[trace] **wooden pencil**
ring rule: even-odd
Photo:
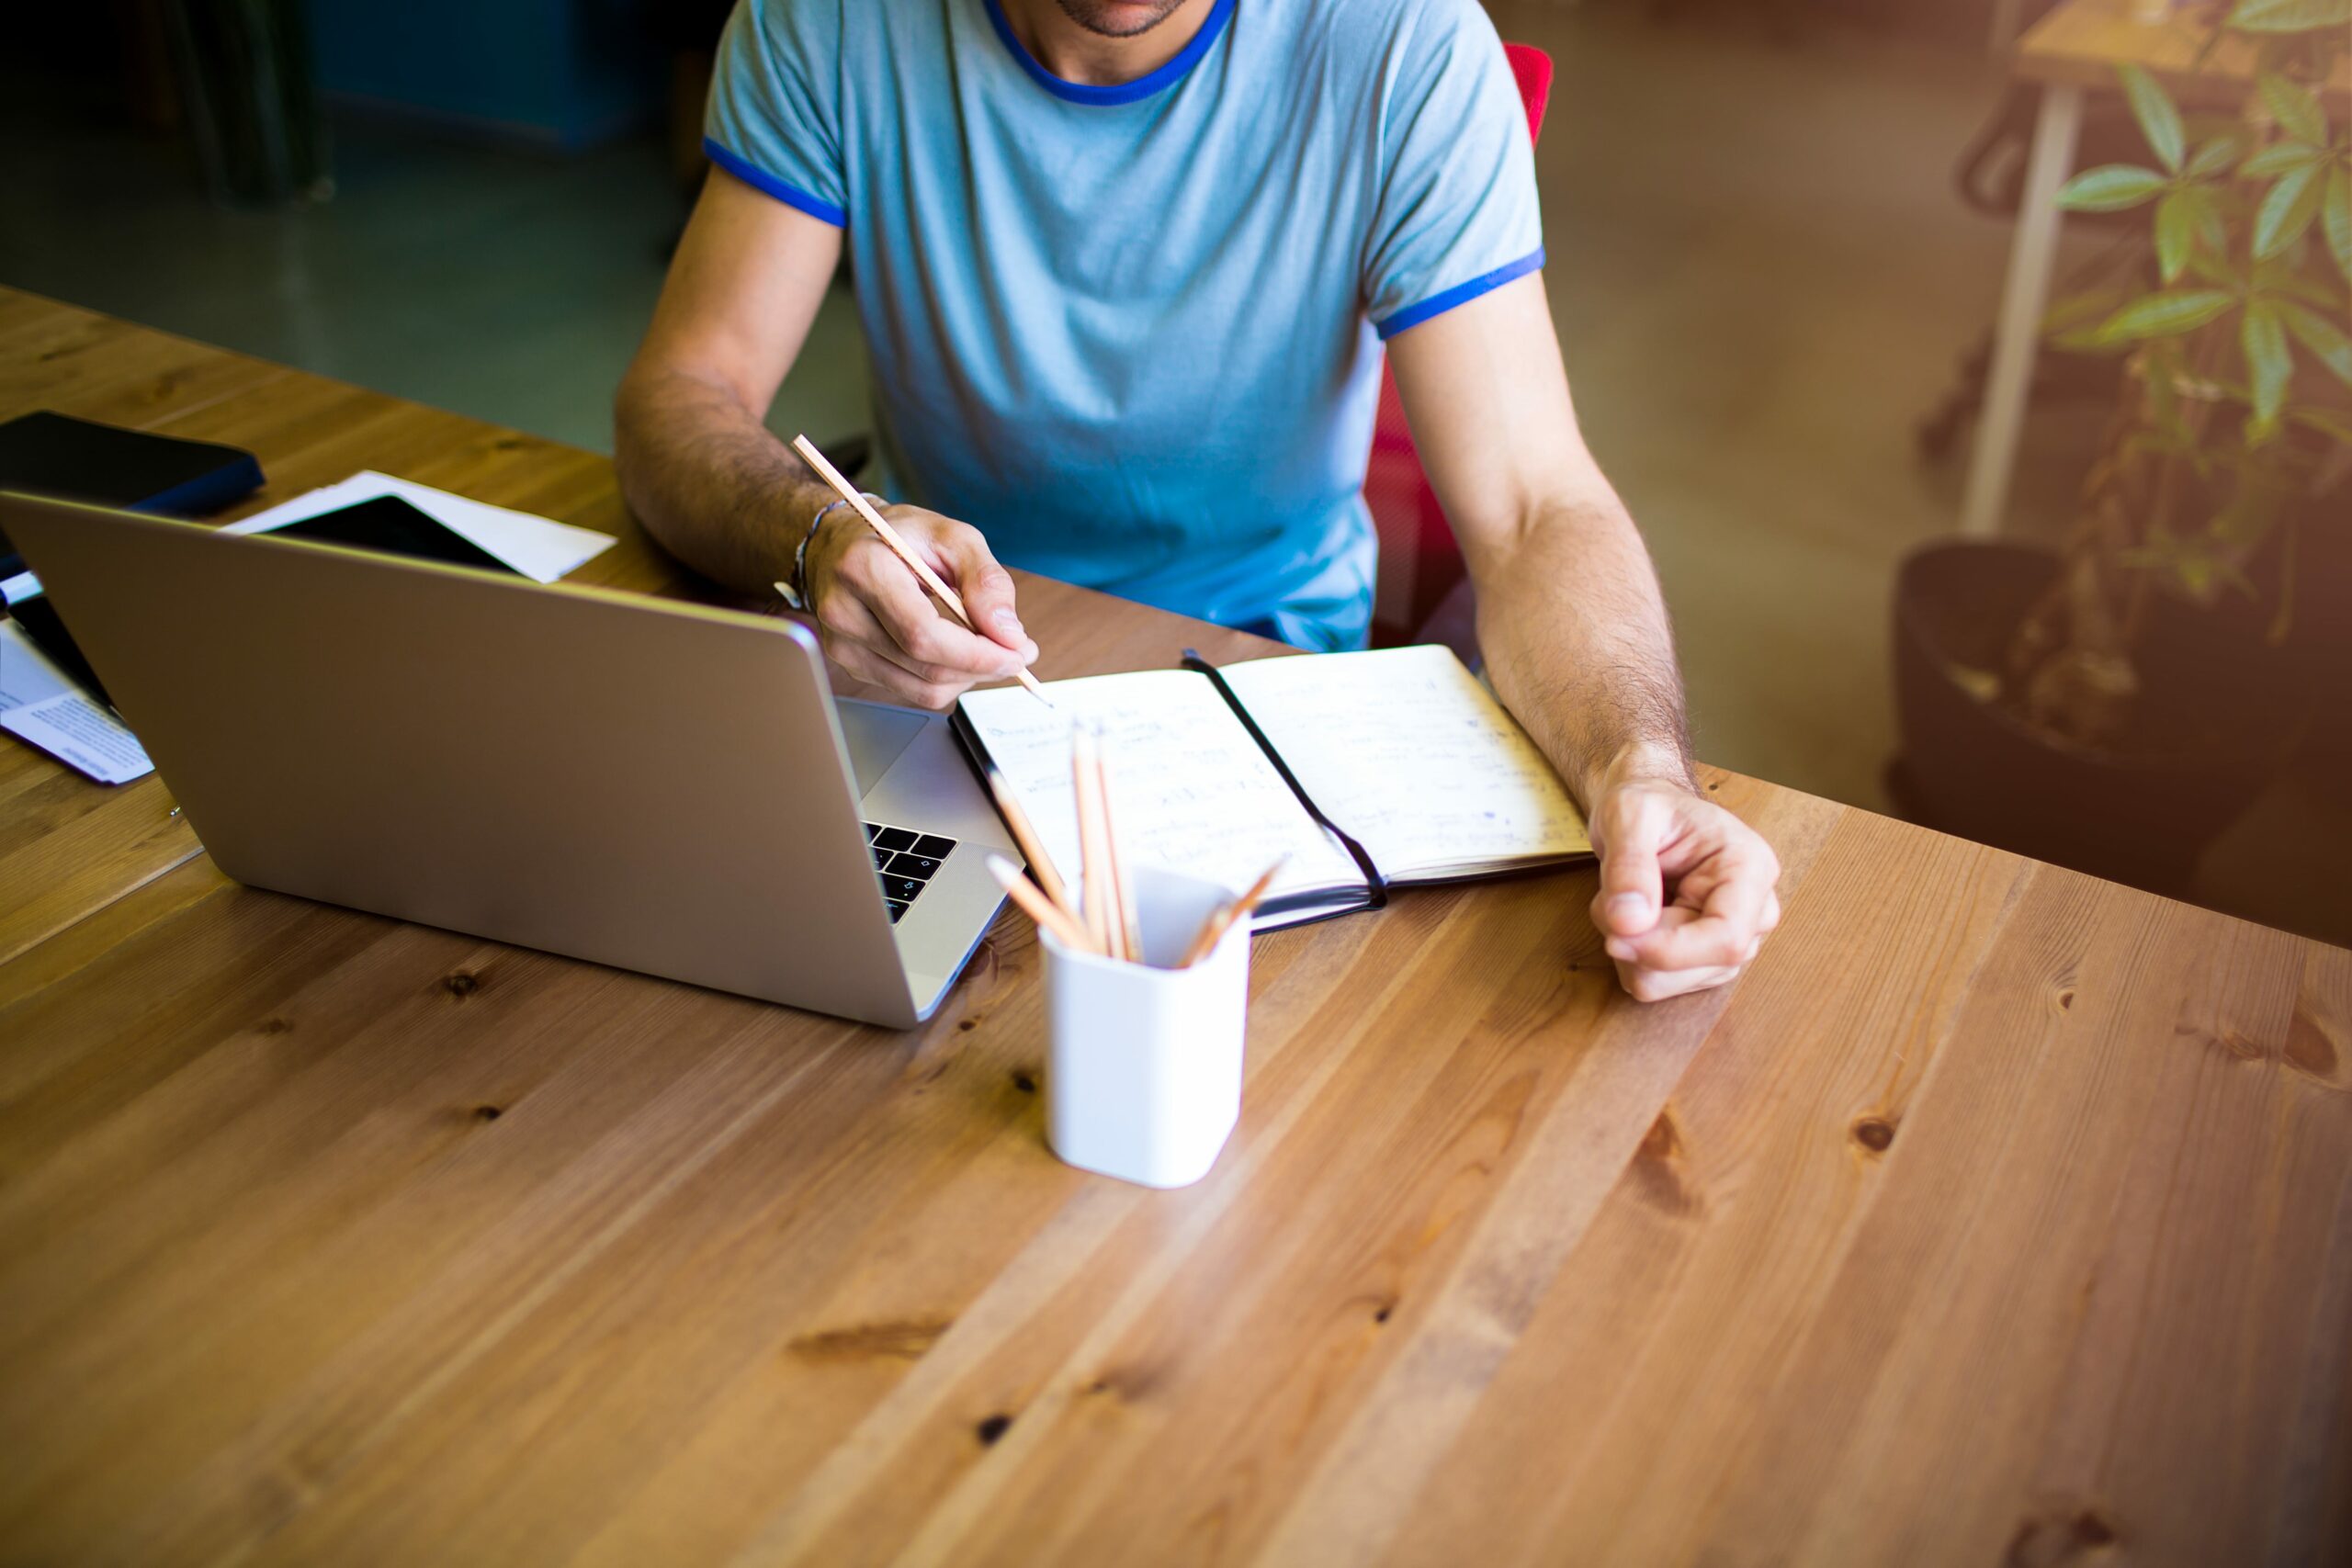
[[[987,784],[1006,823],[1044,894],[1076,922],[1081,919],[1067,886],[1025,813],[1001,775],[991,772],[987,774]]]
[[[1081,853],[1081,914],[1101,952],[1112,957],[1121,956],[1114,939],[1112,906],[1115,895],[1111,885],[1109,850],[1104,837],[1093,736],[1083,724],[1073,727],[1071,743],[1073,801],[1079,827]]]
[[[957,593],[930,568],[887,520],[844,478],[803,434],[794,438],[793,449],[856,512],[883,542],[954,615],[967,628],[983,637]],[[1054,706],[1031,671],[1023,667],[1014,673],[1022,684],[1048,707]]]
[[[1113,789],[1113,768],[1107,737],[1098,736],[1096,746],[1097,785],[1102,804],[1104,842],[1109,862],[1112,897],[1110,909],[1122,957],[1133,962],[1142,962],[1143,953],[1136,907],[1136,892],[1130,870],[1122,858],[1117,833],[1117,819]]]
[[[1221,905],[1208,916],[1175,967],[1180,969],[1191,966],[1214,950],[1235,920],[1247,920],[1264,897],[1274,878],[1287,860],[1285,855],[1270,866],[1238,899]]]
[[[986,865],[1014,902],[1040,927],[1052,931],[1057,939],[1074,951],[1102,954],[1090,935],[1029,882],[1017,868],[1001,856],[989,855]]]

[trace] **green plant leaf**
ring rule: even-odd
[[[2290,333],[2346,385],[2352,385],[2352,338],[2324,317],[2299,304],[2289,300],[2279,299],[2267,302]]]
[[[2207,179],[2222,174],[2236,158],[2240,145],[2234,137],[2223,135],[2206,141],[2190,158],[2184,172],[2192,179]]]
[[[2264,259],[2254,265],[2251,281],[2253,290],[2278,294],[2304,300],[2323,310],[2342,310],[2346,304],[2340,290],[2334,289],[2324,275],[2300,271],[2290,257]]]
[[[2274,73],[2263,73],[2258,79],[2260,95],[2282,133],[2294,141],[2308,143],[2325,143],[2328,135],[2325,117],[2316,98],[2305,87]]]
[[[2257,178],[2268,178],[2282,175],[2319,160],[2323,156],[2324,149],[2298,141],[2290,141],[2274,143],[2258,151],[2246,160],[2238,172],[2244,176]]]
[[[2128,296],[2122,289],[2100,288],[2065,296],[2052,301],[2046,310],[2041,321],[2041,329],[2045,334],[2057,333],[2110,314]]]
[[[2352,418],[2331,410],[2316,408],[2304,408],[2293,411],[2287,416],[2290,421],[2315,430],[2347,446],[2352,446]]]
[[[2303,233],[2317,214],[2324,193],[2317,166],[2308,165],[2281,175],[2264,198],[2256,219],[2253,240],[2254,254],[2258,259],[2278,255]]]
[[[2339,270],[2348,280],[2352,280],[2352,164],[2340,164],[2326,175],[2322,213],[2322,223],[2329,249]]]
[[[2158,450],[2187,461],[2201,480],[2211,476],[2211,457],[2186,420],[2179,383],[2185,373],[2181,345],[2176,339],[2157,339],[2139,348],[2139,371],[2146,395],[2145,407],[2148,427],[2141,433]]]
[[[2225,20],[2229,28],[2250,32],[2296,32],[2352,24],[2352,0],[2241,0]]]
[[[2128,354],[2132,346],[2130,341],[2110,339],[2099,336],[2096,328],[2078,328],[2054,334],[2047,340],[2048,345],[2057,351],[2094,357],[2114,358]]]
[[[2044,313],[2041,332],[2052,347],[2070,352],[2102,354],[2127,351],[2129,344],[2112,344],[2091,340],[2097,326],[2133,295],[2132,291],[2109,287],[2071,295],[2053,302]]]
[[[2167,178],[2154,171],[2132,165],[2109,164],[2085,171],[2067,181],[2057,195],[2057,205],[2064,210],[2103,212],[2123,210],[2143,204],[2168,187]]]
[[[2127,64],[2119,67],[2119,73],[2137,123],[2162,167],[2170,172],[2178,172],[2182,166],[2185,133],[2178,111],[2157,80],[2138,65]]]
[[[2217,256],[2230,249],[2230,227],[2221,220],[2221,197],[2211,186],[2181,186],[2173,195],[2177,195],[2198,244]],[[2162,221],[2162,209],[2156,217]]]
[[[2188,189],[2173,189],[2159,202],[2154,220],[2154,233],[2161,282],[2168,287],[2178,279],[2195,242],[2196,216]]]
[[[2242,483],[2227,504],[2208,523],[2206,537],[2213,545],[2231,554],[2241,554],[2259,543],[2277,524],[2284,497],[2277,486],[2256,482]]]
[[[2121,565],[2163,575],[2192,597],[2201,601],[2210,596],[2220,558],[2208,539],[2180,537],[2160,528],[2151,528],[2144,545],[2119,552],[2118,558]]]
[[[2211,189],[2195,188],[2188,192],[2199,243],[2210,251],[2218,254],[2227,251],[2228,234],[2219,205]]]
[[[2233,294],[2220,289],[2171,290],[2147,295],[2121,308],[2101,323],[2093,334],[2094,342],[2111,343],[2172,335],[2188,332],[2217,319],[2235,302]]]
[[[2247,367],[2251,390],[2252,429],[2273,430],[2277,425],[2293,368],[2291,352],[2275,304],[2259,299],[2247,306],[2241,323],[2240,339]]]
[[[2225,233],[2219,243],[2213,243],[2213,254],[2199,253],[2192,254],[2188,270],[2197,277],[2216,287],[2242,292],[2246,285],[2245,277],[2229,265],[2225,254],[2227,238]],[[2219,221],[2218,210],[2214,219]]]

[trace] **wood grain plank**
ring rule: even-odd
[[[744,1003],[709,1010],[697,992],[238,889],[214,906],[282,905],[311,929],[284,933],[277,962],[254,966],[175,1035],[209,1044],[52,1162],[63,1192],[40,1194],[10,1235],[10,1263],[40,1281],[9,1292],[10,1414],[40,1422],[42,1460],[0,1488],[0,1516],[13,1538],[28,1510],[51,1522],[75,1523],[78,1482],[107,1491],[134,1472],[142,1496],[222,1448],[263,1409],[393,1303],[472,1308],[474,1301],[409,1291],[485,1231],[545,1213],[522,1197],[695,1068],[733,1026],[786,1027],[799,1021]],[[211,933],[196,913],[146,939],[154,961],[208,970]],[[587,1159],[575,1179],[607,1202],[628,1202],[629,1164]],[[449,1357],[450,1344],[410,1341],[411,1380]],[[379,1213],[400,1199],[424,1204],[413,1231],[400,1235]],[[549,1180],[542,1204],[556,1209],[558,1253],[568,1253],[564,1182]],[[730,1097],[685,1095],[673,1116],[720,1115]],[[508,1292],[533,1260],[491,1245]],[[139,1378],[107,1381],[97,1371],[139,1345]],[[115,1517],[102,1527],[140,1540],[141,1520]],[[642,1127],[646,1157],[680,1152]],[[130,1466],[88,1462],[128,1447],[140,1456]],[[144,1161],[155,1174],[125,1183],[119,1174]],[[253,1503],[236,1487],[208,1505]],[[442,1319],[461,1340],[475,1323]],[[82,1525],[115,1512],[96,1501]]]
[[[199,854],[110,902],[22,953],[0,964],[0,1013],[14,1008],[30,996],[85,967],[141,929],[229,885],[209,858]]]
[[[821,1348],[876,1322],[912,1325],[919,1342],[928,1317],[831,1316],[856,1309],[943,1314],[956,1303],[928,1299],[924,1285],[978,1263],[974,1280],[993,1273],[996,1246],[1018,1246],[1028,1224],[1044,1222],[1057,1197],[1089,1182],[1052,1162],[1040,1144],[1035,1096],[981,1056],[991,1023],[948,1031],[953,1055],[869,1055],[857,1082],[861,1106],[799,1108],[829,1125],[848,1122],[847,1146],[813,1149],[820,1165],[798,1183],[760,1179],[749,1191],[789,1193],[789,1199],[722,1201],[709,1190],[680,1193],[680,1213],[657,1215],[623,1244],[645,1265],[582,1276],[532,1328],[528,1345],[450,1395],[460,1409],[435,1410],[371,1466],[391,1491],[426,1487],[446,1507],[470,1517],[493,1506],[500,1522],[478,1517],[480,1529],[538,1540],[593,1522],[572,1504],[582,1474],[612,1471],[617,1487],[636,1473],[629,1448],[613,1445],[608,1412],[626,1407],[634,1422],[656,1421],[716,1371],[787,1379],[801,1393],[790,1396],[787,1448],[808,1458],[804,1431],[832,1409],[801,1397],[858,1355]],[[382,1512],[356,1500],[350,1509],[322,1508],[285,1532],[290,1556],[345,1549],[345,1529],[383,1540]],[[667,1355],[605,1326],[665,1321],[673,1308],[694,1327]],[[764,1174],[808,1145],[808,1137],[763,1133],[744,1144]],[[454,1472],[440,1450],[452,1429],[481,1433],[485,1477],[470,1464]],[[743,1451],[768,1460],[779,1442],[771,1424]],[[901,1264],[913,1278],[876,1285],[872,1269]],[[877,1225],[904,1236],[876,1257]],[[1027,1029],[1000,1038],[1034,1051]],[[1025,956],[1017,978],[1027,992],[1035,956]],[[975,1224],[977,1201],[986,1201],[995,1224]],[[730,1494],[700,1498],[711,1509],[740,1500]],[[1043,1202],[1028,1212],[1008,1201],[1026,1195]],[[596,1371],[572,1359],[584,1341]],[[567,1374],[552,1382],[551,1357],[562,1357]],[[712,1373],[695,1369],[704,1354],[718,1358]],[[756,1257],[743,1254],[749,1235],[760,1240]],[[481,1484],[490,1495],[443,1491]],[[985,980],[993,995],[1005,975]]]
[[[119,786],[99,785],[11,736],[0,744],[0,963],[4,963],[196,855],[200,847],[159,778],[153,775]]]
[[[2106,925],[2130,940],[2078,947],[2073,934],[2095,921],[2018,922],[2018,942],[1967,1022],[1982,1046],[1939,1075],[1926,1147],[1950,1164],[1892,1186],[1853,1255],[1852,1269],[1894,1277],[1893,1238],[1921,1236],[1918,1215],[1930,1203],[1943,1211],[1940,1249],[1908,1242],[1902,1277],[1920,1280],[1920,1307],[1871,1338],[1871,1355],[1852,1356],[1850,1323],[1869,1308],[1868,1296],[1825,1316],[1815,1343],[1821,1357],[1843,1340],[1861,1405],[1838,1423],[1857,1451],[1817,1509],[1813,1549],[1861,1552],[1894,1549],[1888,1530],[1937,1562],[2044,1551],[2052,1534],[2070,1550],[2112,1526],[2095,1500],[2038,1497],[2024,1479],[2052,1404],[2076,1382],[2068,1363],[2097,1343],[2079,1322],[2092,1286],[2113,1273],[2099,1253],[2109,1239],[2116,1205],[2131,1199],[2134,1140],[2165,1140],[2164,1117],[2132,1114],[2162,1104],[2162,1063],[2142,1056],[2155,1024],[2168,1037],[2179,995],[2165,910],[2154,909],[2134,929]],[[1951,1515],[1924,1540],[1921,1519],[1870,1522],[1869,1499],[1926,1484],[1929,1465]],[[1894,1464],[1871,1445],[1896,1421],[1923,1424]],[[1776,1477],[1770,1465],[1742,1486],[1747,1501],[1767,1507]],[[2067,896],[2098,899],[2098,889],[2064,885]],[[1972,1258],[1961,1238],[1983,1247]]]
[[[2352,1013],[2352,954],[2315,952],[2282,933],[2232,921],[2187,934],[2176,950],[2185,983],[2171,1031],[2132,1054],[2129,1069],[2165,1079],[2168,1115],[2149,1124],[2131,1149],[2084,1293],[2079,1337],[2033,1467],[2032,1488],[2049,1506],[2023,1532],[2055,1533],[2051,1517],[2128,1542],[2156,1543],[2172,1561],[2326,1562],[2307,1552],[2326,1534],[2341,1540],[2352,1503],[2313,1493],[2290,1457],[2322,1389],[2334,1395],[2333,1425],[2352,1416],[2340,1391],[2352,1301],[2346,1299],[2341,1255],[2352,1243],[2344,1194],[2352,1189],[2352,1096],[2312,1021]],[[2176,1478],[2193,1469],[2207,1482],[2191,1495]]]
[[[1866,1120],[1898,1126],[1922,1069],[1941,1047],[1987,949],[2007,919],[2024,862],[1848,812],[1822,846],[1775,942],[1777,966],[1743,984],[1707,1051],[1648,1122],[1588,1237],[1569,1256],[1475,1419],[1419,1494],[1417,1514],[1389,1546],[1387,1562],[1642,1559],[1626,1541],[1651,1506],[1671,1514],[1707,1494],[1661,1470],[1718,1464],[1754,1417],[1738,1381],[1769,1375],[1790,1325],[1815,1309],[1837,1244],[1883,1171],[1855,1129]],[[1818,919],[1868,886],[1878,895],[1883,915],[1866,925]],[[1932,900],[1962,918],[1928,923],[1905,916]]]

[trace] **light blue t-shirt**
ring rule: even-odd
[[[1362,498],[1385,338],[1541,266],[1541,230],[1525,117],[1496,32],[1475,0],[1218,0],[1193,40],[1159,71],[1118,87],[1078,85],[1050,74],[1019,42],[996,0],[741,0],[725,33],[707,122],[709,153],[721,167],[771,196],[845,230],[858,307],[874,361],[876,437],[899,497],[975,524],[1008,563],[1225,624],[1255,626],[1310,649],[1362,646],[1371,615],[1375,536]]]

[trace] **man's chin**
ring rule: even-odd
[[[1157,27],[1183,4],[1183,0],[1056,0],[1067,17],[1091,33],[1114,39],[1135,38]]]

